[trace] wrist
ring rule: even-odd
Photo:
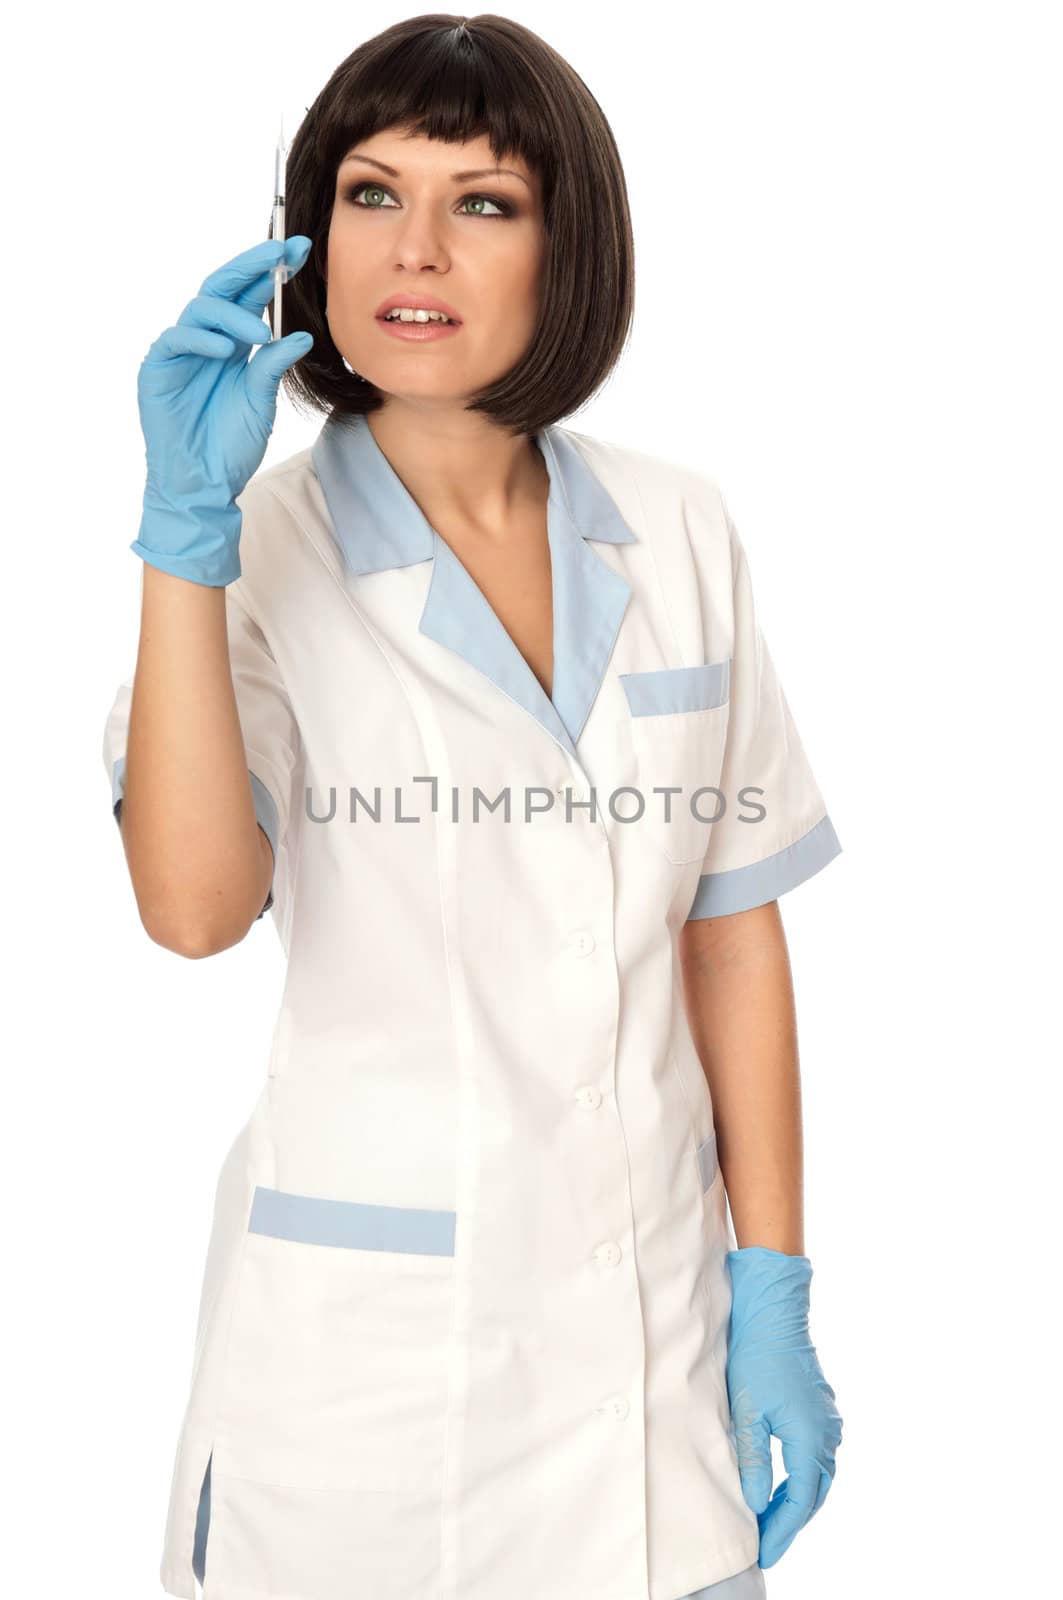
[[[730,1273],[734,1297],[746,1304],[761,1303],[783,1295],[808,1305],[810,1284],[813,1273],[810,1259],[804,1255],[789,1255],[766,1247],[754,1246],[727,1252],[726,1259]]]
[[[236,504],[190,508],[168,505],[146,495],[139,531],[130,548],[145,562],[178,577],[210,586],[224,586],[240,577],[239,540],[243,515]]]

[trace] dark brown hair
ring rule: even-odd
[[[540,178],[546,240],[539,318],[527,351],[508,373],[469,399],[466,409],[479,410],[513,433],[534,433],[574,413],[602,386],[621,355],[630,332],[634,297],[634,249],[625,178],[612,131],[596,99],[572,67],[536,34],[509,18],[490,14],[469,18],[434,12],[400,21],[359,46],[336,70],[313,103],[291,144],[287,163],[286,232],[314,240],[304,268],[284,287],[284,334],[307,329],[316,341],[309,354],[289,368],[281,382],[295,406],[336,415],[362,415],[384,404],[373,384],[351,375],[332,339],[325,316],[327,243],[338,166],[353,145],[381,130],[396,128],[433,139],[461,142],[487,135],[496,162],[517,154]]]

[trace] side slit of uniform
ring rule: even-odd
[[[199,1498],[196,1517],[192,1563],[194,1575],[202,1587],[205,1583],[205,1569],[207,1542],[209,1530],[211,1497],[210,1491],[212,1452],[208,1458]]]

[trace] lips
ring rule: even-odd
[[[376,310],[375,315],[378,320],[383,320],[390,311],[401,308],[439,312],[447,317],[455,324],[460,324],[463,320],[454,308],[442,300],[432,296],[411,293],[406,295],[394,294],[383,301]]]

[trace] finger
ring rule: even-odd
[[[761,1565],[768,1566],[778,1560],[810,1518],[815,1505],[819,1484],[819,1468],[815,1462],[806,1460],[787,1477],[776,1493],[764,1517],[761,1529]]]
[[[224,358],[232,354],[236,346],[234,340],[226,334],[193,325],[179,325],[167,329],[152,343],[144,359],[151,362],[161,362],[176,356],[193,355]]]
[[[248,366],[246,376],[248,397],[257,404],[259,411],[267,415],[275,404],[280,380],[286,370],[307,353],[313,344],[313,337],[305,331],[297,331],[285,337],[267,344],[253,357]]]
[[[268,271],[236,299],[237,304],[253,306],[258,311],[264,310],[265,306],[275,299],[277,284],[275,271]],[[308,258],[313,242],[306,236],[296,235],[285,241],[284,273],[282,281],[286,283],[296,276]]]
[[[757,1520],[760,1530],[760,1546],[757,1555],[757,1566],[774,1566],[780,1557],[786,1553],[797,1535],[793,1530],[785,1537],[776,1524],[786,1503],[786,1493],[789,1487],[789,1479],[784,1477],[772,1497],[772,1503]]]
[[[833,1480],[833,1473],[823,1470],[820,1474],[820,1482],[816,1500],[811,1515],[815,1515],[823,1504]]]
[[[228,261],[209,275],[201,285],[200,294],[215,295],[228,299],[234,298],[280,261],[283,254],[285,242],[271,239],[259,243]]]
[[[200,295],[188,303],[178,319],[178,325],[208,328],[228,335],[239,343],[250,345],[261,344],[270,340],[270,329],[261,316],[257,316],[250,307],[232,303],[214,296]]]
[[[306,235],[292,235],[285,243],[285,264],[288,278],[295,276],[302,268],[309,256],[312,246],[312,240]]]
[[[268,241],[269,245],[277,247],[273,256],[264,263],[258,272],[245,283],[240,292],[223,297],[261,312],[273,298],[275,291],[275,281],[272,270],[283,261],[286,281],[295,275],[305,263],[312,247],[312,240],[306,235],[293,235],[285,241]],[[207,278],[200,293],[215,293],[210,287],[211,279]]]

